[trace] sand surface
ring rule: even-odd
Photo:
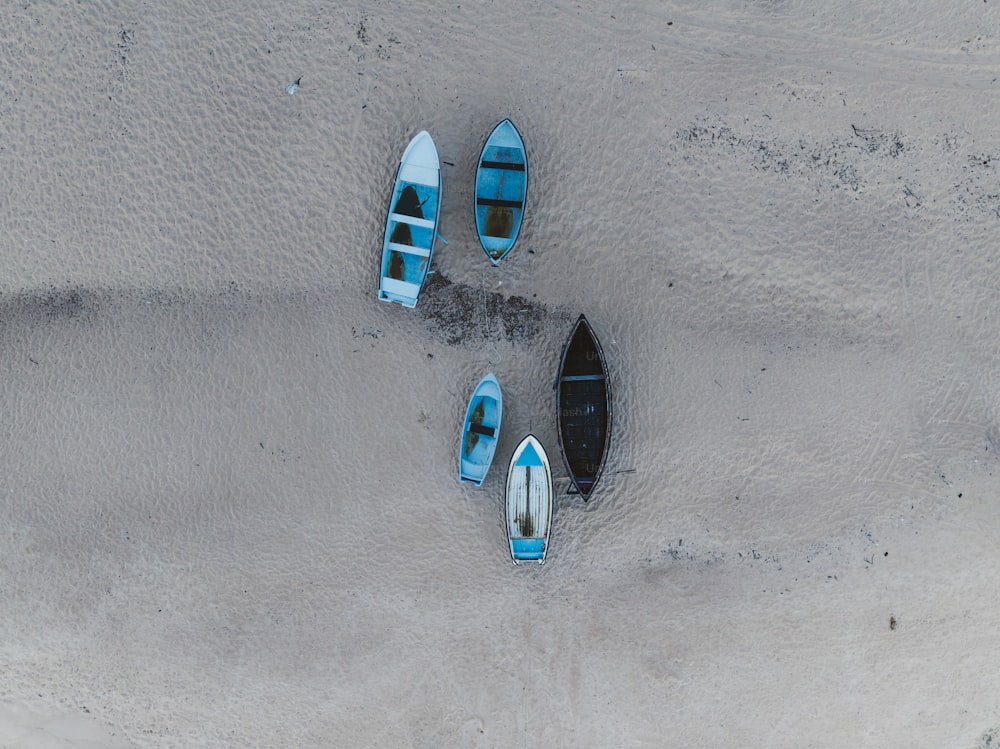
[[[1000,7],[995,3],[719,0],[619,2],[177,2],[3,3],[0,25],[0,747],[983,747],[1000,742],[1000,300]],[[407,141],[422,128],[433,134],[444,168],[443,222],[430,282],[415,311],[375,301],[379,247],[392,176]],[[566,494],[551,385],[561,345],[581,311],[596,327],[611,366],[616,418],[607,474],[589,504]],[[530,202],[520,243],[499,268],[490,268],[476,242],[471,204],[476,157],[490,128],[509,115],[525,135],[531,166]],[[507,557],[501,514],[504,470],[514,445],[532,430],[549,450],[560,490],[547,565],[514,568]],[[472,387],[490,369],[503,383],[506,410],[495,465],[481,490],[457,483],[459,425]]]

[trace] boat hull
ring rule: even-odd
[[[570,479],[580,493],[588,499],[602,474],[609,449],[612,420],[611,390],[604,353],[588,321],[583,314],[578,319],[563,350],[557,382],[557,408],[560,446]]]
[[[480,155],[475,179],[475,213],[477,233],[484,252],[495,266],[512,250],[521,230],[527,197],[528,175],[527,155],[523,140],[518,130],[508,118],[498,124],[489,135]]]
[[[481,486],[491,466],[499,439],[503,405],[501,388],[494,374],[490,372],[477,385],[467,406],[459,449],[459,482],[468,482]]]
[[[514,451],[508,470],[505,498],[505,515],[509,549],[513,563],[518,564],[522,561],[532,561],[543,564],[548,550],[553,510],[553,491],[551,470],[547,456],[541,444],[534,435],[528,434]]]
[[[382,250],[378,300],[398,303],[409,308],[414,308],[429,270],[438,229],[441,201],[441,172],[436,148],[430,135],[422,130],[411,141],[404,152],[395,176],[386,222]]]

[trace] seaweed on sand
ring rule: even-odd
[[[427,278],[418,308],[425,318],[434,323],[449,345],[456,345],[477,340],[488,341],[496,340],[499,334],[516,343],[524,343],[542,332],[549,312],[543,306],[520,296],[507,296],[475,286],[454,282],[439,271]]]

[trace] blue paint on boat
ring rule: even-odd
[[[546,539],[536,538],[515,538],[511,540],[512,554],[513,558],[519,561],[542,560],[545,554]]]
[[[467,481],[481,487],[491,465],[499,439],[502,416],[502,391],[494,374],[490,372],[479,382],[470,399],[465,416],[459,453],[460,481]]]
[[[411,309],[415,306],[430,266],[440,216],[441,196],[441,172],[436,148],[430,135],[424,130],[414,137],[405,150],[396,173],[384,233],[378,297],[381,301],[396,302]]]
[[[532,444],[528,443],[525,447],[516,463],[519,466],[542,466],[544,465],[540,457]]]
[[[504,119],[491,132],[481,153],[477,168],[475,186],[475,212],[477,233],[485,254],[495,266],[512,250],[522,226],[527,195],[528,177],[528,167],[526,150],[521,135],[510,119]]]

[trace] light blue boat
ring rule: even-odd
[[[439,221],[441,201],[441,174],[437,151],[431,136],[424,130],[414,137],[405,150],[396,174],[384,234],[378,296],[380,301],[395,302],[409,308],[415,307],[429,268]]]
[[[465,417],[459,454],[460,481],[472,482],[477,486],[481,486],[491,465],[499,438],[502,414],[502,394],[500,386],[494,374],[490,372],[477,385],[469,402]]]
[[[505,504],[506,524],[511,556],[514,564],[524,561],[535,561],[541,564],[545,561],[553,511],[553,491],[551,471],[547,456],[540,442],[530,433],[515,449],[508,471]]]
[[[483,248],[492,263],[496,265],[511,251],[518,237],[522,223],[527,195],[528,175],[527,156],[522,137],[510,119],[504,119],[491,132],[482,151],[477,169],[475,185],[475,209],[477,233]]]

